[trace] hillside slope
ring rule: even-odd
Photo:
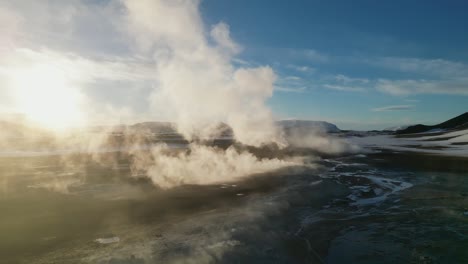
[[[441,123],[436,125],[431,126],[419,124],[412,126],[410,126],[404,129],[396,131],[396,134],[406,134],[421,133],[436,129],[450,130],[455,129],[462,129],[467,128],[468,124],[468,112],[465,112],[465,113]]]

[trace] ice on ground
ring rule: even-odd
[[[120,238],[118,237],[111,237],[107,238],[99,238],[95,240],[98,243],[103,244],[107,244],[116,243],[120,242]]]
[[[240,241],[236,240],[227,240],[225,241],[221,241],[211,245],[208,245],[207,248],[212,249],[217,248],[232,247],[236,246],[241,245]]]
[[[353,143],[369,149],[388,149],[398,151],[407,151],[446,155],[468,157],[468,144],[459,144],[462,143],[468,143],[468,129],[456,131],[434,136],[428,135],[426,134],[419,137],[413,137],[407,138],[401,137],[397,137],[390,135],[382,135],[362,137],[351,137],[350,140]]]
[[[353,206],[362,206],[376,204],[383,202],[390,196],[406,189],[410,188],[414,185],[400,179],[402,175],[390,173],[379,172],[375,170],[358,163],[347,163],[342,161],[334,160],[334,162],[329,162],[335,165],[326,173],[321,175],[319,177],[336,179],[339,183],[347,185],[351,192],[352,193],[346,197],[352,202],[348,203]],[[354,167],[355,170],[342,170],[343,167]]]
[[[453,143],[455,142],[459,143],[460,142],[467,142],[468,144],[468,133],[464,135],[463,135],[453,138],[449,139],[448,141]]]
[[[432,129],[425,132],[423,133],[439,133],[447,131],[445,130],[447,129],[434,128],[436,129]]]
[[[442,135],[432,136],[421,137],[421,139],[433,139],[442,138],[451,137],[455,137],[468,134],[468,129],[463,129],[465,130],[460,130],[446,133]]]
[[[318,185],[322,183],[324,181],[321,180],[317,180],[319,181],[314,181],[309,184],[311,186]]]
[[[369,191],[371,187],[369,186],[358,186],[364,188],[353,188],[360,192],[354,192],[347,197],[354,201],[349,205],[361,206],[365,205],[369,205],[381,202],[385,200],[391,195],[406,189],[410,188],[414,185],[407,182],[373,176],[356,176],[369,179],[375,185],[380,187],[372,189],[373,193],[377,196],[369,198],[361,198],[360,194],[362,190]],[[358,187],[357,185],[353,187]]]

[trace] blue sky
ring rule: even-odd
[[[98,124],[122,122],[129,123],[151,120],[190,120],[194,123],[203,121],[237,120],[241,112],[251,118],[270,119],[270,109],[276,119],[294,118],[329,121],[344,129],[382,129],[395,126],[419,123],[434,124],[468,111],[468,1],[416,1],[230,0],[98,0],[44,0],[38,1],[18,0],[0,2],[0,22],[3,26],[0,35],[0,113],[23,113],[47,123],[77,122]],[[231,101],[222,91],[231,91]]]
[[[206,24],[211,24],[222,21],[230,25],[231,36],[245,48],[240,56],[241,63],[271,65],[279,75],[276,92],[269,103],[277,115],[292,118],[321,119],[333,122],[344,128],[356,129],[361,128],[373,129],[402,124],[423,123],[436,123],[468,111],[468,17],[466,13],[468,6],[467,1],[325,1],[235,0],[204,0],[200,7]]]

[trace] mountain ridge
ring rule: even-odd
[[[431,130],[438,129],[448,130],[461,129],[468,128],[468,112],[465,112],[465,113],[438,124],[430,126],[421,124],[413,125],[401,130],[396,131],[395,133],[398,134],[410,134],[427,132]]]

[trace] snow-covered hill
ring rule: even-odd
[[[424,133],[429,131],[444,130],[442,131],[451,130],[456,130],[464,129],[468,128],[468,112],[467,112],[458,116],[436,125],[431,125],[431,126],[420,124],[410,126],[405,129],[399,130],[395,132],[398,134],[405,134]]]
[[[468,129],[462,129],[448,132],[430,133],[430,132],[407,135],[382,135],[362,137],[351,137],[350,140],[355,144],[372,149],[386,149],[396,151],[402,151],[419,152],[444,155],[468,157]]]
[[[385,128],[384,131],[397,131],[406,129],[412,125],[403,125],[401,126],[397,126]]]

